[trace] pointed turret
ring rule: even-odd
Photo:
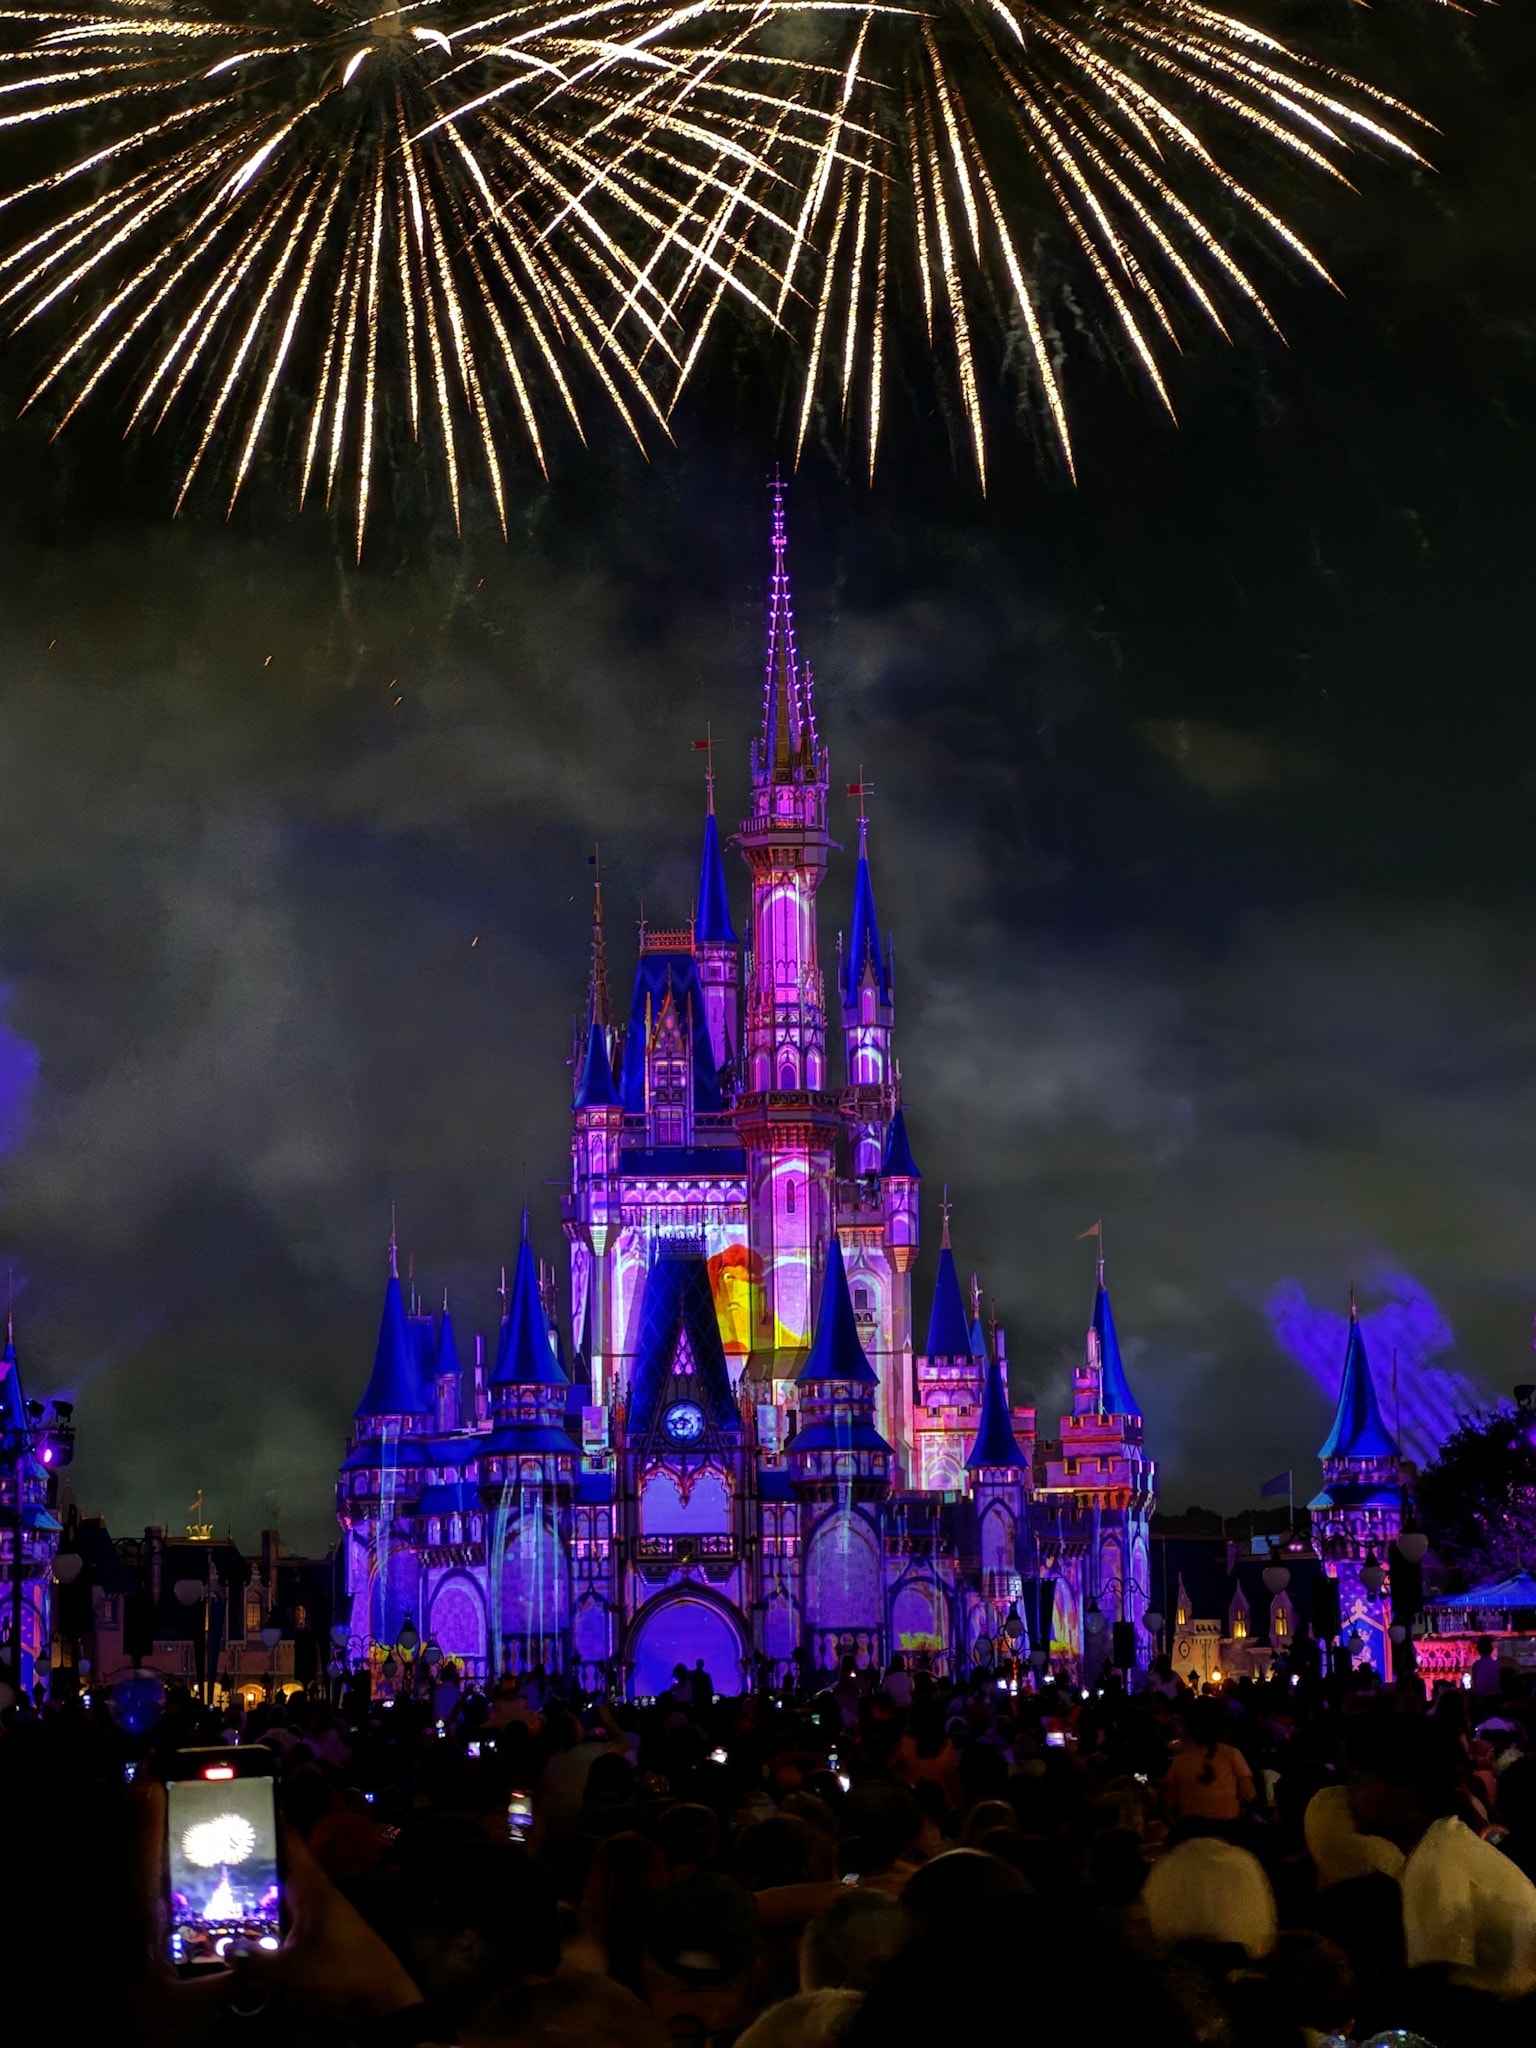
[[[1096,1293],[1090,1333],[1096,1338],[1101,1377],[1101,1413],[1141,1417],[1142,1412],[1129,1387],[1124,1368],[1110,1300],[1104,1278],[1104,1261],[1101,1255],[1098,1261]]]
[[[536,1268],[527,1235],[525,1215],[523,1236],[519,1247],[501,1348],[491,1382],[492,1387],[537,1386],[566,1388],[568,1381],[556,1358],[541,1297]]]
[[[876,1005],[889,1008],[891,1001],[889,964],[882,947],[867,848],[868,819],[861,815],[859,819],[859,845],[852,916],[844,959],[842,997],[845,1010],[859,1009],[859,991],[868,981]]]
[[[897,1177],[920,1181],[921,1175],[912,1151],[902,1108],[898,1107],[888,1131],[885,1151],[880,1170],[882,1177]]]
[[[431,1415],[435,1405],[407,1320],[398,1269],[397,1245],[392,1233],[389,1250],[389,1270],[374,1363],[367,1389],[354,1414],[359,1417]]]
[[[941,1245],[925,1351],[929,1358],[968,1359],[971,1355],[970,1338],[963,1297],[950,1241],[949,1211],[947,1197],[944,1205]]]
[[[736,1087],[740,1031],[740,971],[739,944],[732,921],[715,806],[713,757],[710,751],[707,775],[707,803],[694,934],[694,953],[703,999],[703,1016],[717,1075],[721,1077],[722,1098],[728,1100]]]
[[[878,1377],[865,1355],[859,1336],[840,1242],[834,1234],[829,1247],[826,1272],[813,1345],[796,1381],[802,1386],[831,1381],[878,1385]]]
[[[1383,1422],[1365,1347],[1354,1291],[1352,1287],[1348,1336],[1338,1402],[1332,1429],[1319,1454],[1320,1460],[1398,1458],[1401,1450]]]
[[[620,1108],[620,1101],[609,1058],[607,1034],[595,1016],[589,1026],[585,1051],[579,1076],[574,1106],[578,1110]]]
[[[0,1356],[0,1433],[24,1430],[28,1421],[14,1338],[13,1319],[8,1313],[4,1351]]]
[[[433,1365],[433,1378],[437,1428],[446,1434],[460,1427],[463,1406],[461,1370],[448,1294],[445,1287]]]
[[[1017,1440],[1013,1425],[1002,1359],[994,1356],[988,1367],[977,1434],[966,1460],[967,1471],[1017,1469],[1027,1469],[1028,1461]]]
[[[607,966],[600,869],[594,881],[594,891],[589,982],[588,1023],[601,1028],[606,1043],[611,1041],[614,1020]]]
[[[711,775],[703,839],[695,932],[696,943],[735,947],[738,943],[731,916],[720,838],[714,804],[713,780]]]

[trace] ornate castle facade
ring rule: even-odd
[[[723,1692],[772,1676],[923,1653],[941,1670],[1027,1655],[1098,1666],[1144,1661],[1155,1471],[1122,1361],[1102,1265],[1070,1413],[1048,1439],[1009,1394],[1005,1336],[963,1293],[945,1215],[927,1324],[913,1318],[924,1187],[903,1120],[892,954],[880,937],[861,794],[852,918],[827,991],[818,938],[818,894],[831,857],[829,756],[818,731],[812,675],[796,649],[782,495],[775,490],[763,721],[751,751],[749,801],[733,841],[747,868],[749,899],[739,935],[715,812],[712,762],[697,903],[687,925],[642,929],[627,1018],[612,1003],[598,884],[586,1022],[577,1049],[570,1188],[560,1204],[571,1272],[567,1305],[523,1234],[496,1341],[461,1360],[448,1309],[435,1320],[401,1284],[392,1247],[378,1349],[337,1485],[354,1635],[389,1646],[407,1621],[478,1674],[544,1664],[653,1695],[700,1657]]]

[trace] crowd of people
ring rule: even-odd
[[[229,1712],[139,1684],[128,1713],[115,1693],[8,1712],[0,1729],[0,1798],[11,1863],[0,1982],[69,2039],[107,2038],[125,2048],[215,2048],[226,2041],[482,2048],[908,2048],[985,2039],[1181,2048],[1315,2048],[1347,2042],[1502,2048],[1536,2029],[1536,1704],[1495,1662],[1476,1689],[1285,1673],[1197,1694],[1163,1667],[1134,1692],[989,1670],[954,1683],[896,1661],[884,1674],[846,1667],[817,1691],[720,1697],[703,1668],[679,1669],[671,1692],[636,1707],[584,1696],[543,1675],[478,1687],[445,1670],[386,1700],[367,1687]],[[274,1752],[283,1832],[286,1933],[275,1953],[235,1948],[219,1970],[179,1978],[165,1959],[164,1784],[178,1751],[236,1741]]]

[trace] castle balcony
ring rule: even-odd
[[[733,1562],[738,1558],[739,1548],[736,1537],[730,1533],[697,1535],[643,1535],[636,1539],[632,1553],[637,1560],[687,1562],[694,1558]]]

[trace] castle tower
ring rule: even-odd
[[[712,755],[707,776],[707,807],[703,839],[695,927],[695,956],[705,1004],[705,1018],[717,1073],[725,1077],[724,1095],[734,1094],[740,1046],[739,943],[731,917],[721,843],[716,816]]]
[[[490,1386],[491,1429],[475,1448],[480,1493],[491,1509],[486,1516],[486,1570],[489,1583],[490,1643],[503,1668],[529,1669],[540,1662],[551,1668],[563,1665],[569,1646],[571,1617],[568,1514],[574,1493],[578,1446],[563,1425],[570,1382],[557,1360],[527,1232],[526,1213],[508,1308]]]
[[[963,1486],[966,1456],[974,1435],[983,1393],[985,1362],[974,1351],[950,1239],[949,1205],[946,1197],[938,1267],[924,1350],[914,1358],[915,1406],[913,1421],[917,1487],[929,1491],[958,1493]]]
[[[449,1434],[459,1429],[462,1407],[462,1375],[447,1292],[445,1288],[434,1363],[435,1427],[440,1434]]]
[[[966,1477],[976,1518],[976,1555],[980,1565],[981,1627],[995,1637],[1022,1589],[1020,1555],[1030,1477],[1030,1458],[1018,1441],[1011,1412],[1004,1357],[1000,1348],[987,1364],[980,1415],[974,1440],[965,1460]]]
[[[585,1336],[593,1402],[603,1406],[612,1392],[611,1363],[618,1348],[614,1333],[610,1251],[622,1224],[621,1149],[624,1110],[613,1073],[613,1025],[606,959],[600,879],[594,886],[592,957],[587,1030],[573,1103],[572,1193],[564,1220],[572,1251],[573,1313]]]
[[[746,1156],[749,1256],[754,1294],[749,1370],[758,1380],[790,1380],[804,1360],[833,1226],[833,1175],[841,1120],[826,1072],[826,1015],[817,939],[817,896],[828,858],[828,757],[817,733],[811,677],[796,653],[782,487],[774,485],[767,659],[761,734],[752,747],[751,806],[737,836],[751,875],[752,897],[743,1048],[743,1085],[734,1116]]]
[[[1344,1363],[1334,1422],[1319,1455],[1323,1471],[1323,1489],[1310,1504],[1314,1542],[1331,1576],[1338,1580],[1342,1634],[1357,1631],[1364,1641],[1363,1657],[1384,1677],[1390,1676],[1390,1602],[1383,1590],[1373,1595],[1361,1574],[1374,1563],[1387,1569],[1392,1545],[1403,1525],[1404,1503],[1402,1450],[1382,1419],[1352,1287]]]
[[[861,1346],[841,1248],[834,1238],[829,1250],[814,1342],[798,1378],[800,1427],[787,1448],[791,1488],[800,1506],[801,1549],[804,1560],[804,1608],[814,1668],[832,1669],[843,1654],[853,1654],[861,1665],[885,1657],[883,1509],[891,1488],[892,1447],[874,1425],[879,1381]]]
[[[852,1172],[859,1177],[880,1173],[888,1134],[899,1101],[893,1050],[894,1010],[890,961],[882,950],[867,848],[868,820],[861,813],[853,913],[841,964],[840,986],[847,1084],[845,1106],[851,1118],[850,1145]]]
[[[693,1066],[693,1022],[691,996],[680,1013],[674,990],[668,985],[658,1014],[649,1008],[645,1071],[647,1143],[653,1148],[680,1148],[692,1145],[694,1114]]]
[[[0,1358],[0,1442],[8,1452],[0,1472],[0,1567],[3,1571],[3,1608],[9,1630],[18,1563],[22,1590],[20,1656],[13,1659],[9,1643],[5,1652],[25,1692],[47,1675],[51,1637],[52,1597],[51,1565],[63,1529],[49,1506],[50,1472],[38,1456],[24,1448],[27,1430],[35,1425],[29,1417],[14,1340],[13,1319],[8,1315],[4,1351]]]
[[[437,1418],[435,1392],[407,1322],[399,1273],[396,1241],[392,1231],[385,1295],[371,1376],[358,1406],[338,1483],[338,1516],[347,1534],[346,1585],[353,1597],[353,1631],[382,1644],[394,1643],[406,1614],[422,1611],[420,1578],[413,1552],[398,1538],[398,1523],[416,1510]]]
[[[1109,1627],[1118,1620],[1135,1626],[1138,1662],[1144,1662],[1150,1648],[1141,1620],[1150,1602],[1150,1518],[1156,1495],[1156,1466],[1144,1448],[1142,1413],[1128,1385],[1106,1281],[1101,1239],[1093,1308],[1081,1363],[1074,1371],[1072,1415],[1061,1417],[1061,1437],[1039,1447],[1044,1482],[1037,1490],[1036,1525],[1042,1540],[1055,1546],[1061,1581],[1057,1597],[1060,1622],[1074,1653],[1095,1665],[1110,1653]],[[1096,1645],[1087,1636],[1095,1611],[1102,1620],[1106,1638]]]

